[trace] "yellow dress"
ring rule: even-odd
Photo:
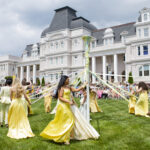
[[[140,93],[139,98],[135,106],[135,115],[146,116],[148,112],[148,95],[146,91],[144,91]]]
[[[136,98],[135,96],[130,96],[129,103],[128,108],[129,106],[129,112],[130,114],[134,114],[135,112]]]
[[[44,102],[45,112],[48,112],[46,113],[50,112],[51,108],[52,97],[49,93],[48,95],[44,96]]]
[[[15,98],[17,99],[13,99],[13,100],[10,107],[8,114],[8,122],[9,128],[7,136],[11,138],[18,139],[30,137],[34,137],[34,134],[32,132],[27,116],[23,105],[23,101],[22,98]]]
[[[57,107],[57,111],[56,112],[55,117],[47,126],[42,132],[40,135],[41,136],[45,138],[50,139],[56,142],[69,142],[70,138],[70,134],[73,128],[74,124],[74,119],[73,115],[71,111],[70,105],[67,103],[60,101]],[[63,98],[70,100],[70,96],[71,92],[69,89],[64,89]]]
[[[32,105],[27,104],[28,112],[29,115],[32,115],[33,113],[31,106]],[[31,102],[29,94],[29,91],[27,90],[26,94],[30,102]]]
[[[96,112],[101,112],[103,111],[99,108],[96,97],[96,93],[94,92],[90,92],[90,108],[91,112],[95,113]]]

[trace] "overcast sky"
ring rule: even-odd
[[[139,11],[144,7],[150,7],[150,0],[0,0],[0,55],[4,55],[9,54],[20,56],[24,49],[26,45],[39,42],[40,36],[45,27],[49,26],[50,23],[54,14],[54,10],[61,7],[69,6],[77,10],[77,15],[82,16],[91,21],[95,25],[99,28],[107,27],[124,23],[135,21],[139,15]]]

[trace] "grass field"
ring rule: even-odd
[[[133,115],[128,114],[127,102],[120,100],[98,100],[99,106],[100,106],[104,112],[100,113],[91,114],[91,119],[92,117],[91,123],[94,127],[100,134],[100,138],[97,140],[75,141],[71,141],[70,145],[57,144],[49,140],[44,139],[39,136],[40,132],[46,127],[49,121],[53,119],[54,115],[46,114],[44,111],[43,100],[42,100],[32,106],[33,107],[34,115],[29,117],[31,127],[33,131],[36,136],[33,138],[19,140],[11,139],[6,136],[8,130],[4,127],[0,129],[0,150],[150,150],[150,118],[141,117],[137,117]],[[53,102],[52,107],[54,107],[57,102]]]

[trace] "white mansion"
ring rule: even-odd
[[[82,37],[85,35],[88,35],[92,37],[90,53],[90,67],[93,72],[96,72],[103,76],[104,79],[108,79],[112,76],[115,82],[121,81],[126,79],[127,80],[129,72],[132,72],[133,77],[135,82],[144,81],[150,83],[150,8],[143,8],[140,12],[139,17],[136,22],[131,22],[129,23],[102,29],[98,29],[93,25],[85,18],[76,16],[76,10],[75,10],[67,6],[55,10],[55,14],[49,26],[42,32],[40,41],[35,44],[27,45],[21,57],[11,56],[0,56],[0,78],[7,76],[13,75],[17,75],[21,80],[25,77],[28,81],[32,78],[35,84],[37,76],[41,79],[43,76],[47,82],[58,80],[61,71],[64,74],[74,73],[74,74],[78,71],[83,70],[84,66],[84,50]],[[93,82],[95,80],[93,77]]]

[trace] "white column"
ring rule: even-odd
[[[18,76],[18,67],[16,67],[15,74],[17,78]]]
[[[103,56],[103,80],[106,80],[106,56]]]
[[[117,77],[118,73],[118,55],[116,54],[114,54],[114,82],[118,82],[118,75]]]
[[[33,65],[33,84],[36,84],[36,65]]]
[[[92,57],[92,72],[95,73],[96,73],[96,57]],[[93,75],[92,77],[92,83],[95,83],[96,81],[96,79]]]
[[[26,77],[28,83],[30,80],[30,66],[28,64],[26,71]]]
[[[24,67],[22,65],[20,68],[20,82],[22,82],[24,74]]]

